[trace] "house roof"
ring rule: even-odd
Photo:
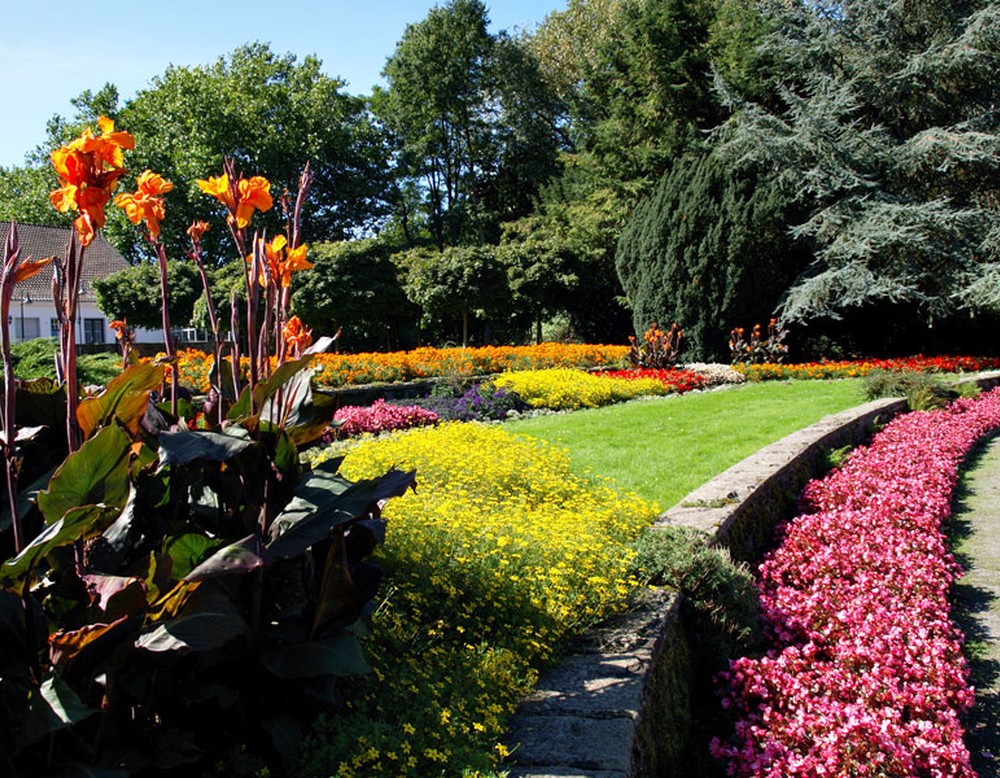
[[[86,250],[81,273],[81,290],[79,299],[83,301],[96,302],[96,296],[91,283],[94,279],[103,277],[129,266],[124,257],[98,232],[93,242]],[[17,223],[17,229],[22,259],[37,259],[53,256],[64,257],[72,228],[43,226]],[[26,294],[36,301],[52,301],[52,273],[46,269],[31,278],[19,283],[14,291],[14,299],[20,299]],[[0,246],[5,245],[10,229],[10,222],[0,222]]]

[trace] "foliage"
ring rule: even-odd
[[[735,564],[725,549],[711,546],[705,533],[690,527],[666,526],[652,528],[640,535],[633,547],[636,553],[632,562],[633,576],[649,585],[670,587],[685,596],[685,607],[699,638],[699,644],[704,664],[717,671],[730,659],[756,651],[764,645],[753,575],[746,566]]]
[[[504,225],[499,254],[506,267],[515,310],[526,313],[536,326],[543,316],[565,313],[577,336],[588,342],[610,342],[622,339],[629,330],[629,315],[622,302],[622,290],[615,268],[615,245],[632,198],[611,188],[607,181],[596,175],[586,156],[564,154],[561,159],[563,172],[560,178],[543,187],[540,202],[534,213]]]
[[[741,321],[769,318],[785,291],[811,259],[802,246],[789,241],[785,227],[795,213],[786,184],[756,167],[727,160],[717,154],[707,152],[678,158],[647,199],[638,204],[621,233],[614,262],[631,306],[636,332],[650,321],[675,321],[684,322],[688,354],[704,361],[719,361],[726,358],[724,334]]]
[[[68,226],[72,220],[53,210],[48,201],[48,195],[54,184],[54,178],[48,166],[36,165],[8,168],[0,167],[0,220],[5,222],[14,221],[21,223],[49,226]]]
[[[480,0],[454,0],[432,8],[424,20],[408,26],[385,66],[386,89],[376,88],[372,108],[390,132],[398,166],[398,179],[416,183],[416,204],[400,197],[398,218],[411,242],[418,237],[413,228],[423,227],[439,249],[462,242],[496,242],[501,222],[527,214],[538,185],[555,172],[557,107],[538,76],[537,66],[529,52],[504,34],[490,35],[486,7]],[[425,218],[411,212],[417,204]]]
[[[716,139],[730,159],[753,160],[793,186],[808,214],[794,223],[793,236],[815,243],[815,263],[794,283],[781,307],[782,318],[791,321],[840,317],[862,305],[896,303],[919,313],[926,322],[947,317],[963,306],[992,306],[996,301],[995,271],[998,265],[997,114],[992,108],[1000,94],[1000,84],[995,77],[1000,46],[994,32],[1000,22],[1000,7],[995,3],[942,2],[905,5],[893,0],[866,0],[846,4],[770,3],[766,6],[775,24],[761,53],[774,64],[775,97],[765,102],[732,101],[738,110]]]
[[[439,419],[436,413],[414,405],[405,406],[390,404],[380,398],[370,406],[343,406],[334,413],[334,425],[331,429],[335,437],[346,436],[354,436],[366,433],[376,434],[436,424]]]
[[[94,280],[93,287],[97,297],[98,307],[111,319],[127,321],[129,326],[153,330],[162,328],[159,269],[156,263],[142,262],[133,266]],[[191,322],[195,303],[202,293],[198,272],[191,263],[176,260],[168,262],[169,305],[171,320],[179,326],[186,326]]]
[[[56,380],[55,357],[58,346],[55,338],[37,338],[13,344],[11,348],[15,373],[18,379],[24,380],[43,377]],[[121,359],[116,355],[107,353],[81,355],[78,361],[78,376],[80,383],[86,386],[103,386],[112,378],[121,372]]]
[[[768,328],[767,337],[762,336],[760,323],[755,324],[751,331],[749,339],[744,338],[745,330],[741,327],[736,327],[730,332],[729,347],[732,363],[753,364],[765,363],[776,364],[783,362],[789,347],[783,343],[788,334],[783,324],[774,318],[770,318]]]
[[[364,681],[363,693],[352,714],[328,718],[316,726],[302,774],[351,776],[378,775],[421,776],[488,768],[503,755],[496,742],[505,732],[505,720],[534,681],[538,670],[573,635],[626,606],[628,593],[636,586],[629,573],[630,543],[654,515],[653,507],[632,496],[618,494],[605,483],[576,476],[565,453],[550,446],[508,434],[496,426],[464,423],[414,430],[362,443],[348,452],[342,468],[348,477],[363,478],[391,462],[420,471],[420,489],[388,505],[386,515],[392,527],[391,540],[382,549],[389,593],[372,620],[372,635],[366,645],[376,673]]]
[[[761,565],[760,602],[772,648],[765,657],[737,659],[722,678],[724,701],[741,716],[731,740],[713,744],[714,753],[727,761],[732,776],[851,774],[862,758],[888,775],[972,775],[960,716],[974,703],[959,633],[949,618],[949,591],[960,571],[949,552],[942,526],[950,517],[950,504],[959,466],[975,442],[1000,424],[1000,396],[994,391],[973,400],[960,400],[947,410],[911,413],[896,419],[878,433],[870,446],[857,449],[840,469],[806,487],[803,500],[808,510],[785,525],[780,545]]]
[[[870,399],[885,397],[906,397],[910,410],[928,410],[935,407],[943,407],[958,397],[958,392],[952,389],[944,382],[931,373],[906,370],[873,370],[864,379],[866,396]]]
[[[294,309],[304,322],[318,331],[332,332],[342,329],[341,343],[343,348],[353,351],[381,348],[388,350],[407,344],[413,345],[419,312],[406,297],[401,283],[399,271],[390,259],[391,247],[379,238],[312,245],[313,272],[304,275],[293,294]]]
[[[422,323],[428,327],[455,319],[461,321],[460,334],[463,347],[468,344],[470,318],[499,319],[508,311],[509,294],[506,275],[494,248],[487,246],[453,246],[440,251],[432,249],[415,249],[396,256],[403,275],[403,285],[407,298],[422,310]],[[488,336],[483,340],[488,344]]]
[[[308,378],[310,334],[288,312],[292,271],[307,265],[299,221],[310,180],[307,170],[300,178],[296,207],[288,213],[288,247],[246,235],[253,213],[271,208],[267,179],[227,175],[204,182],[228,209],[227,221],[241,264],[246,256],[248,376],[235,369],[228,386],[216,372],[208,401],[200,409],[179,396],[167,307],[169,280],[159,226],[166,216],[162,197],[173,185],[148,169],[139,176],[137,190],[114,198],[157,254],[166,356],[153,361],[115,360],[115,369],[103,388],[81,397],[75,339],[77,295],[87,247],[101,227],[134,139],[101,115],[98,135],[89,127],[51,154],[60,187],[50,195],[56,209],[75,215],[64,257],[56,257],[53,290],[59,320],[58,379],[15,380],[7,321],[13,287],[51,262],[23,258],[15,227],[10,228],[0,268],[0,334],[4,384],[0,436],[6,476],[6,502],[0,533],[0,623],[5,651],[0,696],[0,751],[4,773],[160,775],[179,769],[196,772],[237,751],[265,769],[289,762],[305,723],[336,703],[339,678],[368,670],[357,639],[358,621],[377,591],[381,570],[366,559],[385,536],[381,506],[414,485],[414,473],[395,470],[355,483],[337,474],[339,459],[304,470],[297,452],[320,438],[333,408],[312,393]],[[154,404],[170,377],[169,403]],[[230,359],[243,363],[235,340]],[[200,251],[196,234],[191,234],[194,259]]]
[[[583,408],[594,408],[647,395],[661,395],[667,392],[660,380],[649,378],[629,379],[607,377],[571,369],[553,368],[540,370],[508,372],[497,376],[492,380],[497,387],[508,388],[518,394],[530,407],[557,410],[573,410]]]
[[[155,169],[176,185],[168,203],[173,216],[164,226],[164,241],[170,256],[182,256],[188,243],[185,231],[194,220],[206,218],[209,211],[195,181],[207,171],[221,168],[224,155],[235,160],[239,169],[255,166],[268,172],[278,194],[285,188],[294,192],[300,166],[308,159],[315,179],[303,216],[306,241],[341,239],[375,224],[386,211],[386,151],[384,142],[372,124],[364,100],[343,93],[343,82],[322,73],[322,62],[311,55],[299,61],[294,54],[276,54],[264,43],[246,43],[210,65],[189,67],[173,65],[111,114],[137,138],[131,166],[134,170]],[[132,259],[145,253],[145,246],[124,223],[106,237]],[[227,256],[225,229],[216,229],[204,237],[204,250],[213,265]],[[281,213],[262,217],[262,224],[273,233],[281,228]]]
[[[633,335],[629,337],[630,345],[628,359],[632,366],[638,368],[662,369],[675,367],[678,361],[683,333],[675,321],[665,333],[654,321],[643,335],[641,344]]]

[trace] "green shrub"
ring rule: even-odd
[[[756,591],[752,574],[745,565],[734,563],[727,550],[709,545],[709,536],[694,528],[678,526],[648,529],[634,543],[633,575],[650,585],[665,586],[676,590],[685,597],[685,615],[708,654],[704,657],[713,665],[721,665],[728,657],[753,652],[762,645]]]
[[[870,400],[886,397],[905,397],[910,410],[925,410],[943,407],[960,395],[956,390],[931,374],[922,372],[912,371],[874,370],[864,378],[866,397]]]
[[[47,377],[54,380],[56,378],[54,356],[58,346],[55,338],[37,338],[12,345],[11,349],[15,367],[15,375],[20,379]],[[121,357],[109,352],[105,353],[79,355],[77,363],[79,380],[84,385],[104,385],[121,372]]]

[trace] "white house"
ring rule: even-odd
[[[115,342],[115,333],[110,328],[108,319],[98,308],[92,282],[129,266],[125,259],[99,232],[85,253],[78,306],[77,342],[81,344],[109,344]],[[42,337],[57,337],[58,329],[52,292],[52,273],[47,269],[16,285],[12,299],[8,324],[13,342]],[[17,227],[22,259],[37,259],[52,256],[64,257],[70,235],[70,227],[51,227],[18,223]],[[135,328],[135,341],[141,343],[163,343],[162,330],[151,331]],[[0,246],[6,241],[10,228],[8,223],[0,223]]]

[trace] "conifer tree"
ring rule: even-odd
[[[731,94],[736,113],[714,138],[731,159],[751,160],[774,172],[784,185],[794,185],[809,217],[793,225],[792,236],[813,244],[815,261],[790,289],[781,307],[786,321],[840,316],[853,308],[892,303],[917,310],[926,321],[951,316],[962,306],[988,306],[1000,303],[1000,134],[1000,2],[990,0],[858,0],[798,3],[770,0],[765,7],[776,22],[763,47],[765,58],[776,65],[770,101],[742,102]]]
[[[632,307],[634,328],[640,334],[652,323],[679,323],[685,333],[683,354],[685,359],[715,360],[728,358],[727,336],[731,328],[768,320],[782,293],[805,266],[809,256],[804,247],[789,240],[784,226],[792,217],[790,199],[776,177],[761,176],[753,166],[737,166],[715,154],[703,152],[682,157],[661,180],[651,196],[636,208],[619,241],[616,257],[618,273]]]

